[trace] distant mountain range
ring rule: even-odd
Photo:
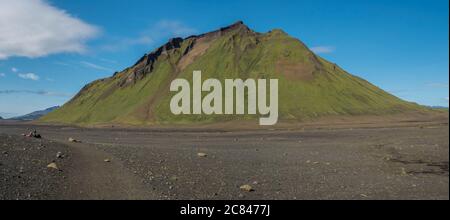
[[[431,106],[429,107],[433,109],[448,110],[449,108],[450,107],[441,106]]]
[[[255,32],[241,22],[211,32],[185,38],[174,38],[164,45],[145,55],[132,66],[107,78],[97,80],[86,85],[73,99],[57,110],[43,117],[38,121],[87,125],[110,123],[139,125],[220,123],[226,121],[233,121],[237,123],[243,120],[253,120],[260,116],[242,115],[174,115],[170,110],[170,99],[175,94],[168,89],[173,79],[180,78],[187,79],[192,85],[192,71],[201,69],[203,78],[228,79],[279,79],[279,103],[280,119],[295,122],[327,116],[382,115],[410,112],[426,112],[428,108],[402,100],[366,81],[345,71],[337,65],[318,56],[299,40],[278,29],[263,33]]]
[[[46,115],[51,112],[59,108],[59,106],[53,106],[55,107],[51,107],[44,110],[35,111],[31,113],[22,116],[18,116],[16,117],[10,118],[10,120],[14,120],[29,121],[38,119],[45,115]]]

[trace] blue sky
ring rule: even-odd
[[[263,1],[241,0],[216,1],[198,0],[185,1],[105,0],[0,0],[0,116],[9,117],[65,103],[87,83],[98,78],[106,77],[131,65],[145,53],[152,50],[174,36],[186,36],[214,30],[240,20],[257,32],[266,32],[277,27],[299,39],[322,56],[347,70],[404,99],[427,105],[448,106],[449,85],[449,0],[345,0],[340,1],[322,0]]]

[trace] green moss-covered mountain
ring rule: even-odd
[[[133,66],[115,74],[111,77],[95,81],[87,85],[71,100],[60,108],[41,118],[42,122],[70,123],[86,125],[113,123],[140,125],[165,124],[191,124],[230,121],[254,120],[256,125],[259,115],[173,115],[170,110],[169,101],[175,93],[169,91],[170,82],[177,78],[184,78],[192,81],[192,71],[201,69],[203,79],[210,78],[224,79],[271,78],[279,79],[279,120],[301,121],[331,115],[381,115],[423,110],[421,106],[401,100],[364,80],[348,73],[336,65],[325,60],[311,52],[301,41],[290,36],[281,30],[273,30],[267,33],[258,33],[251,30],[240,21],[232,25],[213,32],[191,37],[171,39],[167,44],[144,56]]]

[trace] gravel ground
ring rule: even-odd
[[[45,140],[25,137],[21,136],[0,134],[0,199],[16,200],[17,199],[59,199],[64,198],[68,183],[67,178],[70,169],[71,157],[71,151],[69,147],[64,145]],[[49,168],[46,166],[51,163],[55,163],[59,169]]]
[[[1,179],[0,198],[5,199],[205,199],[423,199],[449,199],[449,133],[448,120],[441,123],[395,127],[347,128],[333,129],[234,131],[176,129],[126,129],[122,128],[102,129],[20,124],[0,124],[0,145],[7,154],[1,155]],[[23,133],[35,127],[43,136],[43,140],[8,135]],[[62,171],[46,168],[47,164],[55,161]],[[66,140],[71,137],[79,140],[83,143],[70,143]],[[55,158],[58,151],[68,156],[61,159]],[[46,148],[39,148],[41,142]]]

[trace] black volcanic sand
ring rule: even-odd
[[[32,138],[28,138],[21,136],[0,134],[0,199],[52,199],[63,198],[69,184],[67,181],[67,172],[71,163],[71,149],[67,146],[46,140]],[[58,169],[46,168],[49,163],[56,163]]]
[[[448,121],[433,124],[390,127],[297,130],[227,131],[210,131],[182,129],[177,130],[163,129],[93,129],[58,126],[35,126],[26,124],[8,123],[0,124],[0,147],[5,154],[0,155],[0,199],[237,199],[449,199],[449,135]],[[9,136],[23,133],[35,127],[45,140],[32,139],[19,136]],[[45,166],[55,160],[62,171],[56,171]],[[245,184],[252,186],[253,192],[242,191],[239,187]],[[82,141],[82,143],[68,143],[69,136]],[[67,156],[62,159],[55,158],[58,151]],[[206,153],[203,158],[197,153]]]

